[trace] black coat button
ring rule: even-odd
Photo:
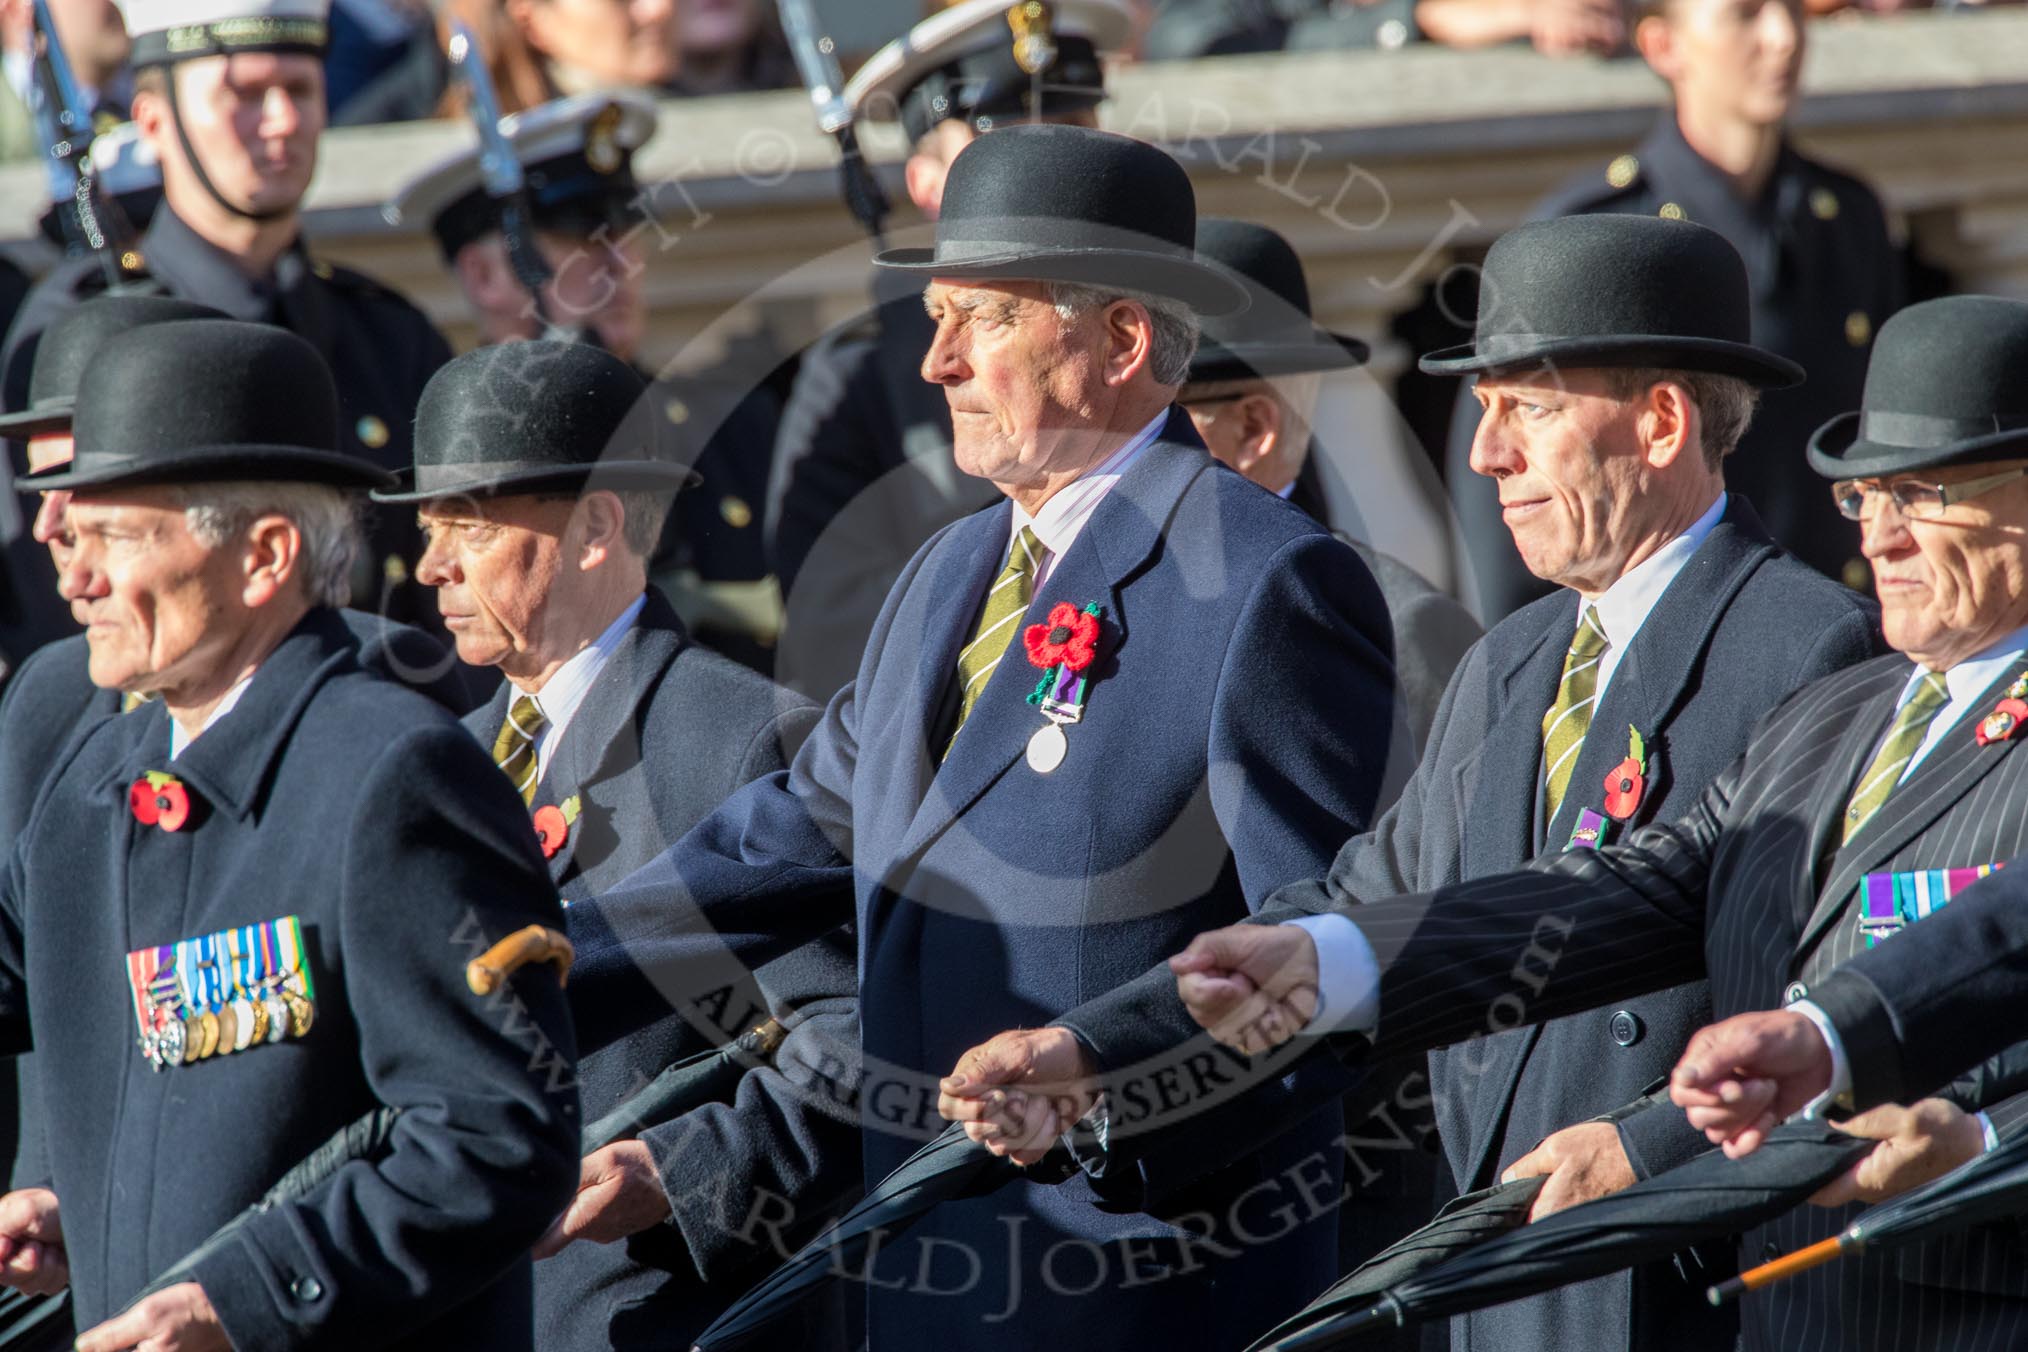
[[[1808,994],[1808,989],[1806,985],[1798,980],[1790,983],[1785,989],[1783,996],[1784,1005],[1793,1004],[1806,998]]]
[[[323,1294],[323,1286],[314,1276],[299,1276],[291,1283],[290,1291],[300,1301],[307,1304],[317,1302]]]
[[[1629,1010],[1619,1010],[1612,1015],[1609,1022],[1609,1032],[1614,1042],[1621,1047],[1631,1047],[1639,1041],[1644,1031],[1641,1020]]]
[[[1761,1262],[1770,1263],[1781,1257],[1783,1252],[1779,1245],[1773,1242],[1768,1242],[1763,1245],[1761,1253]]]

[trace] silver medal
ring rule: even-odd
[[[183,1063],[186,1047],[186,1032],[184,1023],[172,1016],[156,1033],[156,1042],[161,1062],[172,1067],[179,1066]]]
[[[1029,765],[1036,773],[1049,774],[1061,765],[1067,752],[1067,740],[1061,725],[1051,721],[1038,730],[1031,738],[1027,746],[1026,758]]]

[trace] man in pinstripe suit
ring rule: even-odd
[[[1779,551],[1743,498],[1724,494],[1722,459],[1742,434],[1755,386],[1793,378],[1794,368],[1747,345],[1748,285],[1739,257],[1713,231],[1654,218],[1600,217],[1551,221],[1512,232],[1488,256],[1487,290],[1507,308],[1482,315],[1475,349],[1432,355],[1426,367],[1475,372],[1482,418],[1473,467],[1499,483],[1511,532],[1532,570],[1563,589],[1509,618],[1471,650],[1446,692],[1423,761],[1395,809],[1341,851],[1333,873],[1353,895],[1376,900],[1515,868],[1605,824],[1620,833],[1680,811],[1744,749],[1750,721],[1808,682],[1871,655],[1876,629],[1866,602]],[[1432,1055],[1428,1071],[1450,1183],[1460,1192],[1486,1186],[1510,1168],[1551,1175],[1538,1209],[1552,1211],[1671,1167],[1709,1147],[1678,1111],[1649,1111],[1596,1121],[1651,1090],[1711,1008],[1706,984],[1697,980],[1536,1028],[1480,1007],[1482,1039]],[[1702,1349],[1731,1342],[1732,1322],[1666,1263],[1456,1320],[1451,1341],[1459,1348]],[[1136,1065],[1113,1048],[1138,1034],[1100,998],[1063,1017],[1054,1037],[1081,1036],[1108,1072]],[[1606,773],[1626,758],[1632,727],[1647,745],[1653,788],[1612,823]],[[1135,1159],[1152,1186],[1172,1161],[1178,1184],[1209,1159],[1173,1142],[1143,1160],[1135,1142],[1114,1139],[1110,1156]],[[1186,1129],[1230,1159],[1282,1118],[1248,1103],[1248,1125]],[[974,1091],[949,1093],[949,1115],[964,1119],[1000,1079],[992,1043],[960,1064]],[[1161,970],[1153,992],[1180,1018],[1171,977]],[[1530,335],[1525,347],[1507,340],[1510,324]],[[1049,1031],[995,1041],[1008,1048]]]
[[[2028,304],[1985,297],[1954,297],[1914,306],[1882,327],[1861,411],[1832,420],[1813,437],[1809,459],[1862,530],[1862,546],[1874,567],[1888,641],[1900,651],[1814,683],[1762,722],[1742,756],[1674,823],[1646,828],[1619,846],[1540,862],[1526,871],[1350,910],[1341,874],[1284,889],[1274,899],[1319,921],[1204,934],[1176,961],[1180,992],[1196,1018],[1239,1047],[1258,1049],[1301,1027],[1384,1053],[1469,1036],[1474,1014],[1512,985],[1508,964],[1551,922],[1563,943],[1528,1003],[1530,1017],[1558,1016],[1707,972],[1720,1015],[1799,1003],[1837,967],[1943,904],[1960,878],[2022,854],[2028,842],[2028,763],[2009,754],[2028,732],[2028,404],[2017,375],[2028,360]],[[2028,1250],[2017,1227],[1995,1224],[1935,1243],[1824,1268],[1747,1305],[1742,1315],[1747,1348],[2013,1348],[2028,1340]],[[1807,1207],[1744,1237],[1748,1257],[1796,1249],[1843,1228],[1855,1202],[1891,1196],[1990,1146],[1994,1131],[2028,1116],[2017,1090],[2028,1086],[2017,1048],[1915,1105],[1883,1107],[1847,1127],[1883,1144]]]

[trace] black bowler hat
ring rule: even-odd
[[[166,483],[277,480],[355,487],[389,483],[385,472],[337,449],[338,404],[332,377],[321,356],[304,340],[275,326],[222,319],[193,319],[154,324],[113,337],[94,355],[78,387],[73,423],[74,459],[19,481],[31,489],[70,489]]]
[[[1027,124],[1004,128],[971,143],[953,160],[937,220],[935,248],[889,249],[874,260],[881,267],[927,277],[1053,281],[1108,287],[1183,301],[1202,316],[1230,315],[1247,307],[1248,295],[1239,282],[1195,257],[1196,211],[1194,189],[1180,163],[1151,145],[1120,135],[1069,125]]]
[[[1312,323],[1310,297],[1303,264],[1285,237],[1264,225],[1224,218],[1205,218],[1199,222],[1196,239],[1199,256],[1233,271],[1248,288],[1253,302],[1239,315],[1206,321],[1187,378],[1192,384],[1344,369],[1364,363],[1370,353],[1367,344],[1355,337],[1329,332]]]
[[[1430,353],[1418,365],[1431,374],[1469,374],[1543,367],[1649,367],[1735,376],[1765,389],[1799,385],[1805,374],[1799,365],[1751,344],[1749,284],[1741,258],[1721,235],[1689,221],[1604,213],[1523,224],[1494,242],[1481,273],[1480,311],[1474,343]]]
[[[164,296],[105,295],[66,312],[41,334],[35,346],[26,408],[0,417],[0,436],[26,438],[70,428],[79,384],[89,363],[110,338],[145,325],[188,319],[221,319],[226,316],[213,308]]]
[[[484,347],[452,360],[429,380],[419,400],[414,441],[415,466],[398,473],[402,489],[373,492],[377,502],[410,503],[455,496],[605,489],[674,489],[697,481],[687,466],[658,454],[658,426],[644,380],[624,362],[594,345],[553,340],[531,340]]]
[[[1946,465],[2028,458],[2028,303],[1988,296],[1960,295],[1917,303],[1893,315],[1878,331],[1868,366],[1860,410],[1837,415],[1816,431],[1807,446],[1810,466],[1826,478],[1871,477]]]

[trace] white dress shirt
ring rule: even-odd
[[[1902,784],[1960,720],[1982,702],[1993,684],[2028,651],[2028,626],[2011,632],[1978,654],[1949,668],[1945,673],[1948,701],[1930,722],[1925,737],[1897,782]],[[1851,1087],[1850,1065],[1838,1034],[1827,1014],[1807,998],[1790,1004],[1789,1009],[1808,1018],[1826,1042],[1833,1064],[1830,1087],[1802,1111],[1805,1117],[1819,1116]],[[1897,713],[1913,695],[1927,669],[1915,663],[1895,707]],[[1996,1133],[1986,1113],[1978,1113],[1988,1151],[1997,1143]]]
[[[170,755],[172,760],[181,754],[195,740],[232,710],[242,698],[250,683],[253,673],[248,674],[227,691],[196,733],[186,734],[181,723],[172,717]]]
[[[1031,527],[1043,549],[1033,584],[1037,592],[1053,572],[1057,561],[1067,552],[1103,499],[1126,472],[1158,438],[1168,418],[1167,407],[1115,452],[1047,500],[1032,517],[1017,504],[1013,504],[1008,549],[1023,527]]]
[[[645,605],[645,594],[632,602],[593,642],[566,661],[532,698],[546,721],[535,741],[538,781],[547,770],[552,750],[560,744],[563,732],[581,705],[621,640],[639,617]]]
[[[1316,946],[1319,970],[1319,1000],[1317,1010],[1303,1031],[1312,1034],[1348,1031],[1371,1032],[1378,1024],[1379,967],[1372,948],[1353,920],[1337,911],[1284,922],[1306,929]],[[1604,593],[1588,602],[1595,607],[1608,644],[1599,661],[1595,699],[1601,702],[1621,660],[1666,590],[1722,518],[1726,501],[1723,493],[1691,526],[1613,583]]]

